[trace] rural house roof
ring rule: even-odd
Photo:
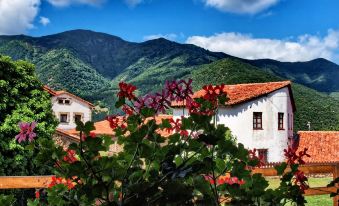
[[[310,155],[310,157],[306,157],[304,158],[306,162],[339,162],[339,131],[298,131],[299,139],[299,150],[303,150],[304,148],[308,148],[308,152]]]
[[[94,123],[95,129],[96,130],[90,131],[98,135],[107,135],[114,136],[114,134],[113,130],[110,126],[110,125],[109,121],[105,120],[97,122]],[[163,114],[155,116],[156,124],[161,124],[163,119],[169,119],[173,117],[172,115],[166,115]],[[166,137],[170,135],[166,130],[161,130],[157,131],[161,136]],[[70,130],[67,131],[67,132],[74,135],[79,135],[79,132],[74,129]],[[147,118],[146,121],[151,119],[152,118]],[[122,116],[121,118],[121,123],[122,121]]]
[[[45,85],[44,84],[43,89],[53,96],[58,96],[63,94],[67,94],[67,95],[71,96],[79,101],[80,101],[88,105],[92,108],[95,106],[91,103],[71,93],[63,90],[57,91],[56,91]]]
[[[255,83],[240,84],[232,85],[225,85],[224,92],[226,92],[229,99],[226,104],[226,105],[230,106],[249,101],[260,97],[268,94],[285,87],[288,87],[291,99],[293,110],[295,111],[296,109],[293,97],[291,86],[291,82],[289,81],[282,81],[278,82]],[[200,90],[196,92],[195,92],[192,97],[197,98],[201,97],[205,95],[205,90]],[[185,105],[185,103],[183,102],[174,101],[171,105],[174,107],[181,107]]]

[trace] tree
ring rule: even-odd
[[[25,150],[25,144],[19,144],[14,138],[19,130],[18,123],[22,121],[27,122],[37,121],[36,133],[40,138],[46,138],[50,139],[55,130],[57,123],[52,112],[50,98],[49,94],[43,90],[43,85],[38,79],[35,74],[35,66],[25,61],[13,61],[10,57],[0,56],[0,142],[0,175],[22,175],[49,174],[45,167],[35,165],[34,157],[37,153],[37,149],[29,150]]]

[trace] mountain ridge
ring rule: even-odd
[[[76,30],[40,37],[32,37],[20,35],[14,36],[0,36],[0,54],[11,56],[14,59],[23,59],[34,63],[37,67],[36,72],[41,81],[54,89],[64,89],[76,94],[94,103],[113,109],[115,93],[117,89],[118,82],[123,81],[135,84],[139,88],[139,94],[150,92],[159,91],[166,80],[193,78],[195,87],[206,83],[221,82],[229,84],[236,83],[263,82],[289,79],[301,84],[294,87],[294,91],[298,94],[296,98],[304,104],[299,104],[298,129],[307,129],[300,118],[319,122],[315,128],[325,130],[339,128],[339,102],[327,95],[318,93],[332,93],[339,92],[339,85],[331,80],[339,73],[339,66],[324,59],[317,59],[309,62],[289,63],[269,59],[255,60],[248,60],[236,57],[219,52],[212,52],[191,44],[182,44],[162,38],[138,43],[126,41],[119,37],[103,33],[86,30]],[[313,111],[319,109],[324,110],[316,117]],[[318,92],[309,89],[305,86],[318,90]],[[324,123],[322,123],[316,119],[322,119]],[[321,81],[312,81],[320,78]]]

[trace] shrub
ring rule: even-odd
[[[278,174],[282,176],[280,186],[276,189],[267,189],[268,183],[261,174],[252,174],[251,170],[255,167],[262,165],[260,158],[256,156],[256,152],[247,150],[242,144],[237,144],[228,137],[229,130],[226,126],[216,124],[214,116],[219,105],[227,102],[227,95],[223,91],[224,85],[202,87],[206,91],[206,95],[198,99],[192,99],[191,80],[185,81],[169,81],[161,93],[151,94],[141,97],[136,97],[133,92],[137,89],[132,85],[121,82],[116,106],[124,111],[124,116],[111,115],[107,119],[115,134],[118,144],[123,145],[123,152],[111,155],[106,154],[113,142],[112,138],[107,136],[97,137],[91,132],[94,128],[93,123],[89,122],[84,123],[78,122],[77,129],[80,134],[80,144],[70,144],[66,151],[61,147],[53,147],[51,142],[45,141],[34,141],[30,144],[38,144],[41,149],[39,157],[40,162],[54,161],[54,177],[48,189],[37,195],[37,199],[29,201],[29,205],[92,205],[96,203],[104,205],[219,205],[223,204],[232,205],[283,205],[290,201],[302,206],[305,202],[303,193],[307,186],[307,178],[298,169],[298,164],[303,164],[302,157],[306,155],[306,151],[297,155],[293,147],[285,151],[288,161],[276,167]],[[171,101],[185,102],[190,112],[190,116],[177,119],[170,119],[166,118],[159,121],[157,114],[166,112],[171,105]],[[290,166],[290,171],[284,171]]]

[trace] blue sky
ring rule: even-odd
[[[260,58],[271,58],[286,61],[304,61],[320,57],[326,58],[338,63],[339,31],[339,0],[325,0],[321,1],[315,0],[1,0],[0,5],[0,34],[25,34],[35,36],[47,35],[73,29],[88,29],[107,33],[118,36],[126,40],[138,42],[159,37],[164,37],[182,43],[192,43],[213,51],[222,51],[237,56],[251,59]]]

